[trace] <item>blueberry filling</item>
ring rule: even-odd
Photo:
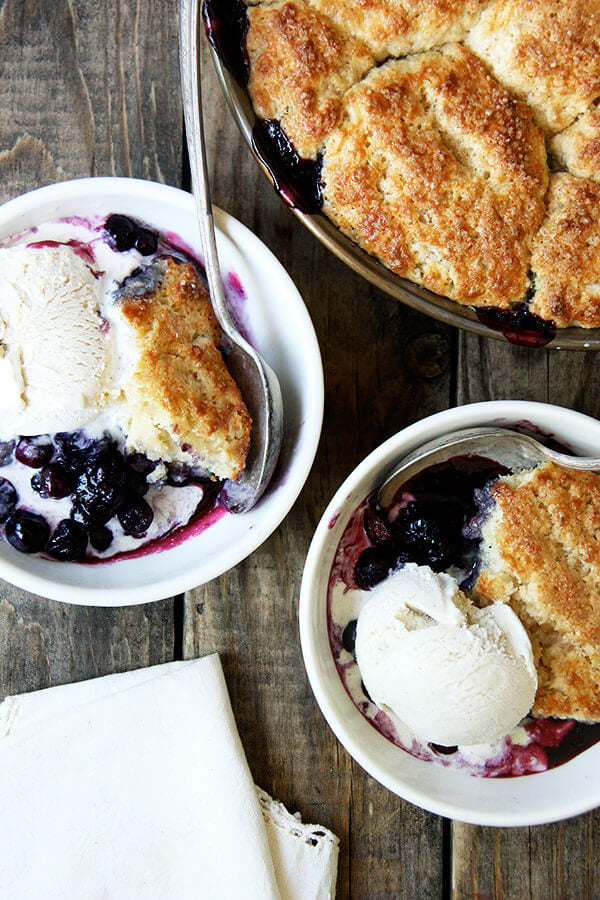
[[[242,0],[205,0],[202,6],[202,14],[209,42],[227,68],[242,86],[247,82],[249,74],[249,64],[245,49],[245,40],[248,27],[248,17],[246,5]]]
[[[50,533],[50,529],[45,519],[41,516],[27,510],[17,510],[7,518],[5,525],[5,533],[7,541],[16,549],[27,554],[41,552],[46,547]]]
[[[353,618],[344,629],[342,635],[342,643],[345,650],[354,655],[356,638],[357,624],[357,620]]]
[[[32,437],[21,437],[16,445],[15,454],[15,458],[24,465],[34,468],[40,468],[51,459],[53,452],[53,445],[48,435],[43,435]]]
[[[107,218],[104,226],[116,249],[120,252],[125,252],[135,248],[143,256],[148,256],[156,253],[158,246],[158,236],[156,232],[144,226],[127,216],[120,214],[112,214]]]
[[[270,174],[276,191],[289,206],[307,214],[313,214],[319,212],[323,204],[321,178],[322,161],[301,158],[278,121],[270,119],[256,121],[252,133],[252,146],[257,156]]]
[[[476,309],[477,318],[490,329],[501,332],[508,342],[518,345],[530,347],[542,347],[548,344],[555,338],[557,331],[554,322],[546,320],[529,311],[526,301],[516,305],[511,309],[505,310],[494,307],[481,307]]]
[[[15,447],[15,440],[9,441],[0,441],[0,467],[8,465],[12,460]]]
[[[88,533],[82,524],[71,519],[65,519],[60,522],[54,531],[46,547],[46,553],[56,559],[63,561],[72,561],[81,559],[85,556],[88,540]]]
[[[125,534],[131,535],[138,538],[145,535],[153,520],[154,514],[149,504],[141,497],[136,497],[128,500],[121,506],[117,513],[117,517]]]
[[[363,520],[364,533],[370,544],[359,556],[354,569],[355,586],[363,590],[369,590],[407,562],[427,565],[437,573],[454,567],[463,573],[463,587],[466,581],[474,582],[477,568],[477,552],[480,536],[480,526],[485,517],[481,509],[490,502],[484,486],[509,470],[492,460],[474,456],[457,458],[424,470],[403,485],[388,511],[376,506],[374,499],[366,508]]]
[[[18,499],[18,494],[13,484],[8,479],[0,477],[0,523],[4,522],[17,505]]]
[[[34,490],[42,497],[47,498],[60,499],[69,495],[73,488],[73,484],[71,473],[66,469],[64,465],[57,461],[44,466],[31,477],[31,484]]]
[[[92,438],[81,430],[19,439],[15,442],[5,442],[7,464],[20,465],[36,469],[29,480],[34,493],[44,500],[58,501],[69,497],[70,507],[54,529],[44,516],[20,505],[19,492],[10,479],[0,476],[0,521],[7,541],[18,550],[28,553],[42,552],[58,560],[79,560],[86,557],[88,544],[99,553],[105,553],[114,541],[114,530],[107,524],[116,519],[124,534],[137,540],[144,538],[154,519],[154,511],[145,498],[159,463],[138,452],[122,453],[115,439],[108,434]],[[215,503],[223,483],[211,479],[202,468],[171,463],[166,472],[155,482],[176,487],[199,485],[203,487],[203,493],[194,515],[208,511]]]

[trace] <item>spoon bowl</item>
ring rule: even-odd
[[[577,457],[550,449],[533,437],[507,428],[476,427],[456,431],[431,440],[405,456],[379,488],[377,498],[381,508],[389,508],[401,486],[420,471],[459,455],[475,455],[493,459],[511,470],[522,470],[532,468],[546,461],[552,461],[564,468],[591,471],[600,470],[600,457]]]
[[[218,260],[208,175],[201,104],[201,73],[199,47],[200,25],[200,0],[180,0],[179,13],[180,69],[187,142],[193,189],[201,235],[206,273],[212,305],[222,330],[231,347],[227,360],[228,369],[239,387],[252,420],[251,441],[245,467],[237,480],[226,483],[221,499],[231,512],[238,513],[245,512],[253,507],[266,489],[276,465],[281,445],[283,428],[283,410],[280,386],[276,374],[239,333],[231,316],[225,296]]]

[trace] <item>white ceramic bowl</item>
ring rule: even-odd
[[[480,825],[521,826],[552,822],[590,810],[600,804],[600,743],[572,760],[545,773],[499,779],[474,777],[414,758],[384,737],[361,714],[348,695],[337,672],[329,641],[327,625],[327,587],[332,562],[342,534],[352,513],[366,496],[379,486],[403,456],[432,438],[469,426],[530,424],[581,454],[600,455],[600,422],[577,412],[545,404],[522,401],[499,401],[463,406],[435,414],[401,431],[375,450],[355,469],[338,490],[325,512],[316,530],[306,561],[300,595],[300,633],[305,664],[314,693],[324,715],[339,740],[362,767],[387,788],[424,809],[455,819]]]
[[[0,540],[0,578],[42,596],[72,603],[101,606],[131,605],[174,595],[215,578],[245,558],[265,541],[287,514],[296,499],[310,471],[320,435],[323,412],[323,375],[319,347],[310,318],[296,287],[278,261],[256,236],[228,214],[217,211],[218,246],[223,274],[236,274],[245,291],[243,314],[251,340],[279,377],[284,401],[284,446],[272,485],[256,507],[244,515],[227,515],[201,533],[193,535],[177,546],[145,556],[92,565],[52,561],[25,555]],[[0,240],[48,220],[77,215],[105,215],[114,212],[126,213],[161,230],[174,232],[201,257],[199,234],[192,195],[177,189],[148,181],[118,178],[77,179],[48,186],[11,200],[0,208]]]

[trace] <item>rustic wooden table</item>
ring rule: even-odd
[[[470,827],[426,813],[386,791],[354,764],[327,727],[313,698],[302,664],[297,627],[298,592],[304,559],[314,527],[334,490],[359,460],[384,439],[407,424],[445,407],[486,399],[521,398],[549,401],[600,416],[600,371],[593,353],[554,353],[524,350],[459,333],[413,312],[370,287],[325,250],[280,203],[254,163],[227,110],[211,65],[207,65],[206,108],[214,201],[250,227],[275,252],[295,280],[312,316],[322,348],[326,382],[326,409],[322,441],[305,489],[284,523],[259,551],[221,578],[184,596],[127,609],[92,609],[51,602],[0,583],[0,695],[24,691],[215,651],[221,653],[238,725],[255,780],[307,820],[328,825],[341,837],[338,897],[577,898],[600,896],[600,815],[598,811],[555,825],[515,830]],[[136,176],[186,187],[179,88],[176,0],[0,0],[0,200],[48,183],[77,176],[102,175]]]

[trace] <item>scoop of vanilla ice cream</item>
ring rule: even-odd
[[[15,434],[30,435],[79,428],[94,418],[104,402],[107,372],[107,337],[100,314],[100,307],[103,297],[93,273],[68,245],[30,249],[22,246],[0,248],[0,437]]]
[[[419,739],[447,746],[491,743],[508,734],[531,709],[537,688],[537,678],[530,641],[522,624],[510,607],[500,602],[480,610],[462,593],[453,577],[411,563],[392,575],[373,590],[358,619],[356,639],[356,657],[363,681],[374,702],[391,716],[400,719]]]

